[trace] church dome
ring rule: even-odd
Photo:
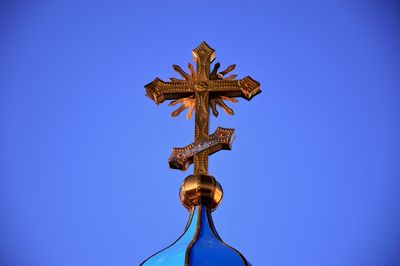
[[[171,245],[150,257],[141,264],[141,266],[222,266],[237,266],[250,265],[241,253],[236,250],[222,241],[214,226],[210,210],[204,205],[193,206],[190,215],[189,220],[183,234]]]

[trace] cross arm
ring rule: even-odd
[[[187,97],[193,94],[194,91],[193,88],[194,85],[193,82],[184,81],[176,80],[178,81],[165,82],[158,78],[156,78],[150,83],[145,86],[146,91],[146,95],[151,99],[157,104],[159,104],[166,100],[172,100]]]
[[[249,76],[248,76],[240,80],[213,80],[209,81],[209,93],[215,93],[229,97],[241,97],[249,100],[261,92],[260,83],[256,81]]]
[[[196,63],[196,75],[198,80],[207,80],[209,79],[210,65],[213,61],[215,58],[215,50],[209,46],[206,42],[202,42],[199,46],[192,51],[193,56]]]
[[[173,151],[169,159],[169,164],[171,169],[177,169],[185,171],[193,162],[193,158],[195,155],[205,151],[207,151],[207,156],[217,152],[221,150],[230,150],[234,139],[234,129],[218,127],[214,133],[200,140],[181,148],[173,148]]]

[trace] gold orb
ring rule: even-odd
[[[203,205],[213,211],[217,208],[223,196],[223,191],[221,186],[217,180],[212,176],[204,174],[196,174],[192,175],[189,175],[184,181],[181,187],[179,195],[183,206],[189,210],[191,210],[193,206]]]

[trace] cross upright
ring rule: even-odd
[[[183,79],[170,78],[170,82],[165,82],[158,78],[154,79],[151,83],[145,85],[146,95],[158,105],[166,100],[173,100],[170,105],[182,104],[179,108],[171,114],[175,117],[185,109],[189,109],[187,116],[188,120],[191,116],[193,111],[195,112],[195,136],[194,138],[195,144],[204,140],[209,136],[209,116],[210,106],[214,115],[218,117],[217,105],[221,107],[227,114],[232,115],[234,111],[226,105],[223,101],[237,102],[236,97],[240,97],[249,100],[261,92],[260,87],[260,83],[254,80],[249,76],[235,81],[236,75],[232,75],[225,78],[223,77],[235,68],[235,65],[231,65],[223,71],[217,73],[220,66],[219,62],[215,64],[211,72],[209,67],[215,58],[215,50],[210,47],[206,42],[202,42],[192,53],[196,64],[196,71],[191,63],[187,64],[191,74],[186,73],[178,65],[173,65],[173,69],[179,73]],[[208,162],[209,150],[203,150],[194,156],[194,174],[208,174]]]

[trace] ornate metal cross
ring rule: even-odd
[[[192,52],[196,66],[196,71],[190,62],[188,66],[190,73],[188,74],[177,65],[173,65],[173,69],[179,73],[183,79],[170,78],[170,82],[165,82],[157,78],[153,81],[145,86],[147,96],[158,105],[166,100],[174,100],[168,105],[182,104],[179,108],[172,113],[173,118],[178,115],[184,110],[189,108],[187,116],[189,120],[194,110],[195,112],[195,134],[194,143],[186,146],[186,152],[181,153],[185,147],[174,149],[173,153],[170,158],[170,167],[185,170],[190,163],[194,162],[194,174],[208,175],[208,156],[213,153],[221,149],[230,149],[231,143],[233,139],[233,130],[225,129],[231,132],[229,136],[220,136],[217,134],[224,131],[218,131],[209,137],[209,114],[210,106],[214,115],[218,117],[217,105],[221,107],[228,115],[233,115],[233,110],[226,105],[223,101],[237,102],[236,97],[241,97],[249,100],[260,92],[260,83],[254,80],[249,76],[239,80],[235,80],[237,75],[224,76],[234,69],[236,65],[231,65],[224,70],[218,73],[220,63],[215,64],[212,71],[210,73],[210,66],[215,58],[215,50],[210,47],[207,43],[203,42],[196,48]],[[221,140],[225,137],[225,142]],[[220,143],[216,139],[220,138]]]

